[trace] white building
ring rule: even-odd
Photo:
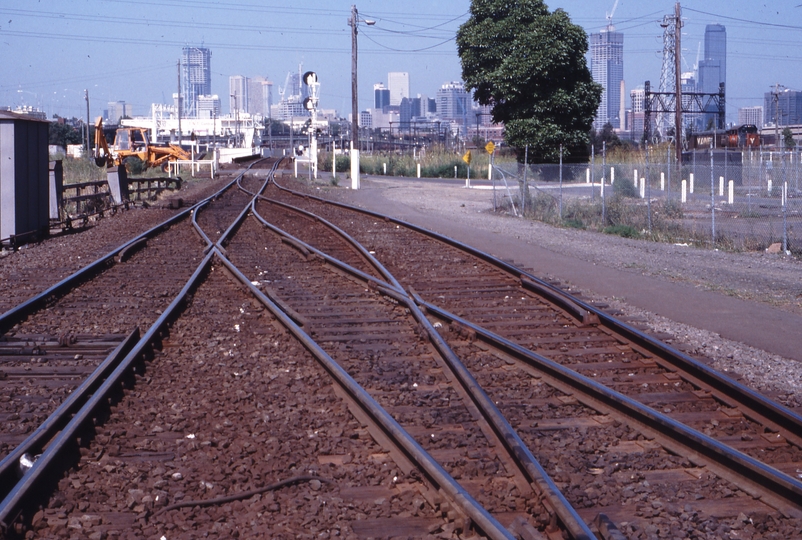
[[[590,38],[591,70],[593,79],[603,87],[601,101],[593,124],[596,130],[601,130],[606,123],[610,123],[614,128],[622,128],[624,119],[620,118],[623,74],[623,33],[616,32],[611,24],[598,33],[591,33]]]
[[[388,72],[388,88],[390,92],[390,106],[399,106],[403,98],[410,98],[409,72]]]
[[[763,123],[764,114],[762,106],[754,106],[750,107],[743,107],[738,109],[738,125],[743,125],[745,124],[758,126],[758,128],[762,127]]]
[[[249,78],[239,75],[229,77],[229,85],[230,113],[240,112],[241,113],[248,112],[249,94]]]

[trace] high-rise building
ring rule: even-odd
[[[211,95],[211,72],[210,67],[211,51],[206,48],[185,46],[183,50],[182,67],[182,115],[186,117],[197,117],[197,102],[199,95]]]
[[[249,83],[250,79],[241,75],[229,76],[229,84],[230,114],[241,113],[248,113],[249,91]]]
[[[268,116],[271,103],[271,98],[272,82],[268,81],[265,77],[258,76],[253,78],[248,79],[247,111],[252,115]]]
[[[197,117],[203,119],[212,119],[220,117],[221,107],[221,102],[218,95],[204,95],[198,96],[197,105]]]
[[[802,91],[787,90],[778,93],[768,92],[764,94],[764,125],[774,125],[785,126],[802,124]]]
[[[722,83],[724,83],[726,93],[726,30],[724,26],[719,24],[710,24],[705,27],[704,50],[704,59],[698,63],[698,87],[700,92],[707,93],[718,93]],[[724,125],[717,125],[717,108],[712,104],[703,116],[703,124],[702,129],[707,129],[711,123],[718,129],[723,129]]]
[[[441,86],[437,93],[437,111],[440,117],[445,120],[450,120],[464,125],[468,125],[468,114],[470,109],[471,99],[462,82],[452,81]]]
[[[738,109],[738,125],[754,125],[761,129],[763,122],[763,112],[764,108],[761,106],[753,106],[749,107],[742,107]]]
[[[390,105],[390,90],[386,88],[383,83],[374,84],[374,108],[382,110]]]
[[[594,122],[594,128],[599,131],[606,123],[610,123],[614,128],[621,128],[623,120],[620,116],[621,105],[621,84],[623,80],[623,33],[616,32],[613,25],[609,25],[598,33],[591,33],[590,38],[591,68],[593,79],[603,87],[601,101]]]
[[[626,121],[626,127],[630,134],[632,140],[639,141],[642,139],[644,132],[645,110],[645,89],[642,85],[631,90],[630,89],[631,108],[629,112],[629,117]]]
[[[410,98],[409,72],[388,72],[388,87],[390,94],[390,106],[399,106],[404,97]]]
[[[106,111],[105,117],[106,121],[112,124],[117,124],[122,117],[129,117],[132,115],[131,110],[131,106],[124,101],[116,101],[114,102],[108,102],[108,108]]]

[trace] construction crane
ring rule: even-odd
[[[118,167],[125,164],[126,160],[138,157],[148,168],[157,167],[166,170],[169,162],[179,160],[191,160],[191,155],[179,146],[171,144],[163,145],[149,143],[147,130],[143,128],[125,127],[116,130],[113,144],[109,146],[103,130],[103,122],[102,117],[98,117],[95,124],[95,141],[93,155],[97,166]]]
[[[613,17],[617,7],[619,0],[615,0],[613,7],[611,11],[611,12],[606,14],[606,18],[608,23],[607,26],[608,30],[612,31],[614,28],[612,22]]]

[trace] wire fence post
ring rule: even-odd
[[[595,200],[594,182],[595,184],[595,146],[591,144],[591,186],[590,184],[591,192],[591,201]]]
[[[527,144],[525,148],[525,157],[523,177],[522,188],[522,194],[521,212],[522,216],[525,216],[526,206],[526,201],[528,193],[527,175],[528,167],[528,153],[529,145]]]
[[[563,215],[563,205],[562,203],[563,197],[563,148],[562,143],[560,146],[559,161],[559,183],[560,187],[559,196],[559,214],[560,220],[562,223]]]
[[[666,176],[666,200],[671,200],[671,141],[668,141],[668,148],[666,148],[666,167],[667,171]],[[679,167],[679,164],[676,166]]]
[[[645,175],[644,179],[645,185],[644,190],[647,200],[647,225],[650,236],[652,232],[652,222],[651,199],[650,165],[650,155],[648,141],[645,147]]]
[[[715,247],[716,243],[715,213],[715,201],[714,156],[714,146],[711,140],[710,155],[710,169],[711,209],[711,224],[712,246]]]
[[[603,162],[603,166],[601,180],[601,189],[600,193],[602,202],[602,227],[606,227],[606,204],[605,187],[606,165],[606,141],[603,141],[602,156]]]

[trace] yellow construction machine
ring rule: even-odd
[[[95,126],[95,139],[94,158],[97,165],[110,167],[123,165],[127,159],[136,157],[142,161],[147,168],[158,167],[166,171],[169,162],[179,160],[191,160],[191,155],[179,146],[171,144],[159,145],[150,143],[148,139],[148,130],[143,128],[125,127],[117,128],[113,145],[109,147],[103,128],[102,116],[97,118]]]

